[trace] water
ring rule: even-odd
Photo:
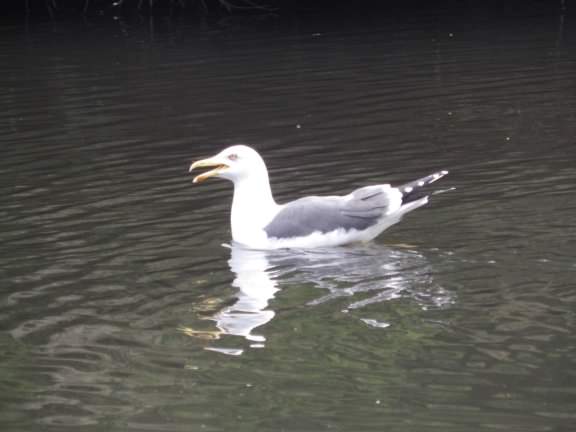
[[[213,430],[360,431],[571,431],[576,420],[575,218],[576,200],[576,54],[572,11],[553,8],[535,11],[530,7],[497,15],[456,11],[457,16],[428,10],[379,20],[359,17],[328,22],[311,19],[287,23],[271,17],[188,25],[158,20],[144,27],[118,21],[114,26],[59,24],[3,27],[1,39],[0,224],[0,398],[2,430],[187,431]],[[371,244],[326,250],[259,252],[227,247],[230,184],[216,180],[193,186],[186,170],[190,162],[238,141],[256,146],[267,160],[276,197],[280,203],[306,194],[346,193],[354,187],[379,182],[400,183],[442,168],[452,170],[440,186],[456,190],[438,196]]]

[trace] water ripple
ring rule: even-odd
[[[1,250],[0,345],[4,375],[0,385],[4,430],[86,428],[97,430],[231,430],[476,430],[483,427],[520,431],[568,430],[574,420],[574,292],[575,133],[573,80],[576,62],[569,37],[559,42],[557,23],[544,13],[522,17],[522,25],[477,16],[470,26],[411,11],[409,20],[357,28],[348,24],[305,23],[297,29],[279,26],[263,39],[259,25],[224,21],[201,30],[158,23],[155,36],[131,26],[109,29],[33,28],[27,33],[4,28],[0,51],[3,61],[0,124],[0,238]],[[230,184],[214,181],[195,187],[186,172],[190,162],[239,141],[256,146],[267,159],[277,200],[283,202],[307,194],[339,194],[369,183],[401,183],[440,168],[452,171],[443,183],[450,192],[433,196],[431,205],[412,214],[371,245],[333,250],[239,256],[221,245],[229,240]]]

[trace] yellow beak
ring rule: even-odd
[[[216,176],[221,172],[229,168],[228,165],[223,163],[215,157],[213,158],[209,158],[197,161],[191,164],[189,171],[190,172],[197,168],[212,167],[217,167],[197,176],[193,179],[193,183],[200,183],[211,177]]]

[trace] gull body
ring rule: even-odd
[[[234,191],[231,212],[231,228],[233,241],[250,248],[262,249],[328,247],[372,240],[393,224],[399,222],[403,215],[426,204],[429,197],[420,193],[420,189],[446,175],[447,171],[438,172],[398,187],[385,184],[363,187],[343,196],[306,197],[284,204],[277,204],[272,195],[267,168],[261,156],[253,148],[243,145],[236,145],[225,149],[213,157],[194,162],[190,167],[190,171],[198,168],[209,167],[213,169],[196,176],[193,181],[199,183],[211,177],[220,177],[233,181]]]

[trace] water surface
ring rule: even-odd
[[[0,221],[0,387],[3,430],[186,431],[215,430],[470,431],[504,429],[511,431],[570,431],[576,419],[575,211],[576,207],[576,49],[569,10],[527,11],[494,19],[472,10],[457,18],[425,11],[410,16],[332,21],[231,20],[194,25],[161,21],[149,28],[118,22],[113,26],[60,24],[4,27],[1,40]],[[452,170],[439,186],[456,189],[438,196],[371,244],[335,249],[261,252],[228,247],[231,186],[223,180],[193,186],[187,172],[189,162],[239,142],[255,146],[267,160],[276,197],[280,203],[303,195],[344,193],[370,183],[408,181],[438,169]]]

